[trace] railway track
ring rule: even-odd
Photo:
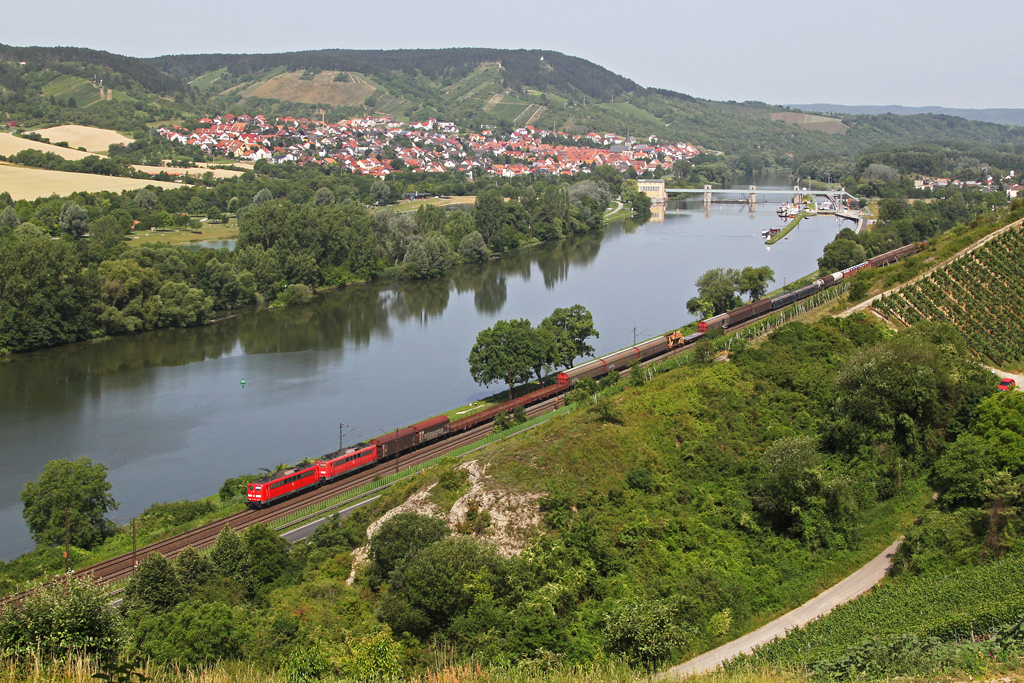
[[[245,510],[183,533],[139,548],[133,553],[127,553],[76,571],[76,575],[87,575],[101,582],[109,582],[131,577],[136,562],[140,562],[153,552],[158,552],[173,559],[188,546],[199,549],[212,545],[221,531],[227,526],[239,532],[257,523],[271,524],[297,511],[356,489],[384,475],[396,473],[405,467],[416,465],[482,439],[491,431],[491,424],[487,423],[382,463],[262,510]],[[558,408],[559,399],[555,397],[526,408],[527,417],[535,417]],[[0,603],[17,602],[34,591],[28,590],[6,597]]]
[[[175,536],[139,548],[133,553],[127,553],[79,570],[75,574],[90,576],[101,582],[117,581],[131,576],[136,562],[140,562],[153,552],[158,552],[172,559],[188,546],[200,549],[212,545],[225,526],[240,532],[257,523],[271,524],[295,512],[354,490],[382,476],[399,472],[404,467],[413,466],[480,440],[491,431],[493,423],[489,422],[397,457],[262,510],[245,510]],[[530,418],[552,411],[562,402],[559,395],[527,407],[526,412]],[[644,367],[690,351],[690,345],[670,350],[640,364]],[[19,601],[33,591],[29,590],[2,598],[0,604]],[[730,332],[742,329],[775,313],[771,312],[730,328]],[[631,372],[628,368],[619,372],[625,378]]]

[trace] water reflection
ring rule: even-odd
[[[595,345],[602,354],[633,342],[633,327],[654,334],[690,320],[683,303],[695,293],[691,283],[708,267],[772,266],[780,282],[807,274],[824,245],[841,227],[828,218],[804,221],[791,239],[766,252],[759,230],[776,224],[774,212],[761,210],[753,224],[733,206],[711,211],[711,220],[704,221],[699,203],[681,214],[671,213],[686,204],[673,202],[663,222],[615,224],[599,234],[584,235],[524,250],[484,264],[461,266],[444,279],[382,283],[353,287],[321,297],[307,307],[240,311],[207,327],[167,330],[74,345],[20,356],[0,364],[0,538],[0,556],[7,558],[31,548],[17,499],[24,482],[35,479],[48,459],[86,456],[108,464],[121,519],[138,513],[152,502],[213,494],[224,478],[259,467],[321,454],[336,446],[338,421],[357,426],[353,439],[366,439],[494,392],[473,384],[465,363],[476,334],[499,318],[529,318],[535,325],[556,307],[582,303],[593,311],[601,337]]]

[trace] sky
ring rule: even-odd
[[[1024,108],[1021,38],[1024,4],[1021,0],[867,0],[843,3],[796,0],[649,0],[639,3],[604,0],[520,0],[509,2],[457,0],[362,2],[350,0],[308,0],[297,4],[266,0],[180,0],[170,3],[147,0],[34,0],[5,7],[0,32],[0,43],[11,45],[72,45],[140,57],[207,52],[262,53],[331,48],[372,49],[472,47],[520,48],[552,50],[588,59],[645,86],[665,88],[708,99],[786,103],[928,106],[967,108]]]

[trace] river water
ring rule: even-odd
[[[695,294],[694,280],[712,267],[772,266],[779,285],[813,271],[823,247],[842,227],[833,216],[805,220],[788,238],[767,249],[760,230],[781,225],[773,205],[760,205],[752,215],[745,205],[716,205],[709,211],[692,201],[660,222],[608,226],[602,233],[547,244],[480,265],[460,267],[442,280],[361,285],[321,297],[306,307],[245,312],[201,328],[164,330],[24,354],[0,365],[0,558],[11,558],[34,547],[21,516],[20,490],[52,459],[87,457],[108,465],[113,496],[122,504],[111,516],[123,524],[152,503],[211,495],[226,478],[337,449],[340,423],[344,423],[348,445],[495,393],[501,386],[480,387],[470,378],[467,359],[476,334],[499,319],[526,318],[537,324],[555,308],[581,303],[591,310],[601,336],[593,344],[601,355],[692,321],[684,303]]]

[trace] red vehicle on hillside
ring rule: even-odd
[[[1003,378],[1000,382],[998,388],[999,391],[1009,391],[1016,387],[1016,383],[1014,379],[1010,378]]]

